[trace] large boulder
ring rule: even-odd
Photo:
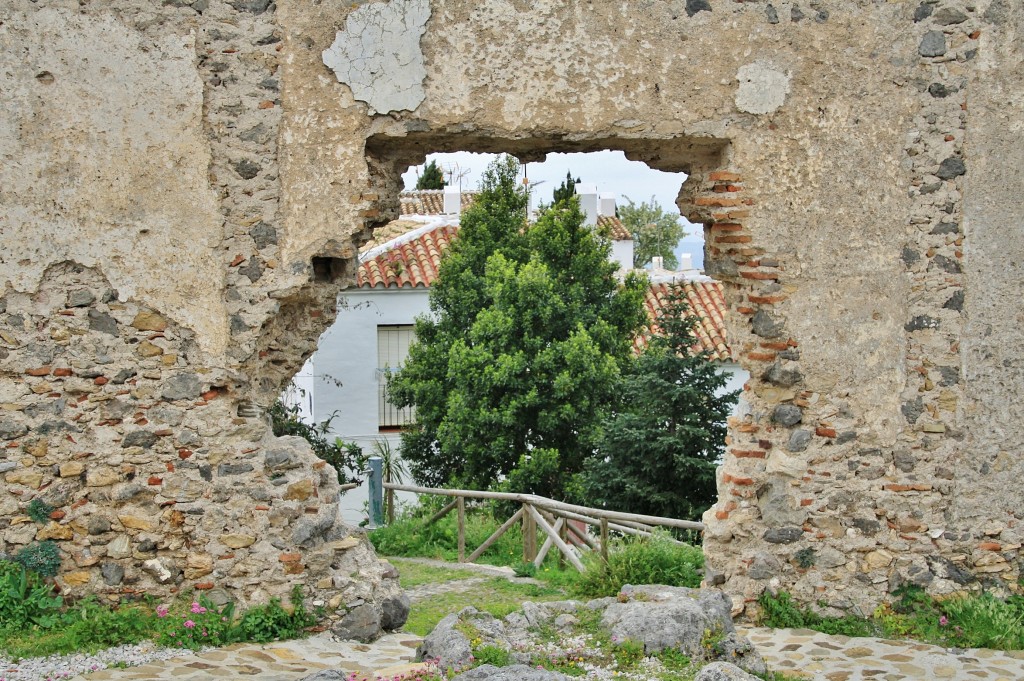
[[[489,664],[478,667],[454,677],[452,681],[569,681],[569,677],[558,672],[524,665],[514,665],[506,667],[497,667]]]
[[[458,627],[462,615],[479,613],[475,608],[469,607],[458,613],[448,615],[441,620],[435,627],[423,640],[416,652],[416,660],[435,660],[440,668],[458,667],[469,662],[473,658],[470,640]]]
[[[699,656],[703,653],[702,642],[707,631],[712,635],[723,636],[734,632],[730,611],[732,603],[723,592],[713,589],[695,589],[657,585],[639,586],[626,585],[620,592],[620,602],[609,604],[602,615],[601,624],[611,635],[613,640],[631,640],[643,644],[645,653],[651,654],[671,647],[691,656]]]
[[[695,677],[694,681],[761,681],[759,677],[753,675],[730,663],[718,661],[707,665]]]

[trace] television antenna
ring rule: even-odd
[[[457,181],[461,193],[462,189],[462,179],[468,175],[472,171],[468,167],[463,169],[458,162],[446,162],[442,164],[443,171],[447,176],[447,184],[454,186]]]

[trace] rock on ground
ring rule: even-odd
[[[704,666],[693,681],[761,681],[758,677],[744,671],[735,665],[725,662],[715,662]]]
[[[620,596],[626,601],[611,603],[605,610],[600,623],[617,640],[629,639],[643,644],[647,655],[668,648],[675,648],[690,656],[699,656],[702,652],[702,640],[706,631],[722,634],[734,633],[734,629],[730,615],[731,603],[727,596],[719,590],[661,586],[627,586],[622,589]]]
[[[488,664],[476,668],[454,677],[452,681],[569,681],[569,677],[563,674],[548,670],[535,668],[525,665],[514,665],[501,668]]]

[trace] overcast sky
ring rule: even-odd
[[[618,205],[625,205],[627,197],[637,203],[653,198],[665,211],[678,214],[675,199],[686,176],[680,173],[669,173],[651,169],[641,162],[627,160],[622,151],[603,151],[588,153],[550,153],[543,163],[529,163],[526,168],[530,183],[536,183],[534,205],[538,200],[550,203],[554,189],[565,179],[567,171],[584,183],[597,185],[599,193],[615,193]],[[464,152],[429,155],[428,160],[435,160],[445,173],[452,171],[452,182],[458,182],[458,176],[462,175],[461,186],[465,189],[477,189],[482,172],[496,155]],[[687,235],[675,251],[692,253],[695,266],[701,267],[703,237],[701,225],[692,225],[682,217]],[[407,189],[415,188],[417,172],[422,172],[423,166],[411,168],[402,176]]]

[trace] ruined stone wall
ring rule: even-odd
[[[688,172],[679,208],[706,227],[708,272],[726,283],[730,333],[751,378],[719,477],[720,500],[706,516],[709,581],[724,584],[742,611],[767,587],[789,589],[803,601],[865,611],[906,580],[940,593],[992,583],[1014,587],[1019,571],[1020,456],[1020,305],[1013,289],[1022,263],[1020,18],[1010,2],[842,2],[407,0],[385,2],[250,0],[178,2],[19,0],[0,10],[0,75],[11,98],[0,125],[3,251],[0,255],[0,436],[7,442],[0,519],[5,551],[51,535],[64,549],[64,585],[115,594],[197,586],[256,601],[301,579],[351,620],[391,618],[388,567],[371,561],[364,541],[335,522],[336,485],[300,444],[272,439],[260,414],[333,318],[335,292],[351,280],[357,244],[396,212],[400,172],[432,150],[511,151],[528,161],[551,151],[618,149],[661,170]],[[36,496],[59,508],[51,524],[36,526],[23,513]]]

